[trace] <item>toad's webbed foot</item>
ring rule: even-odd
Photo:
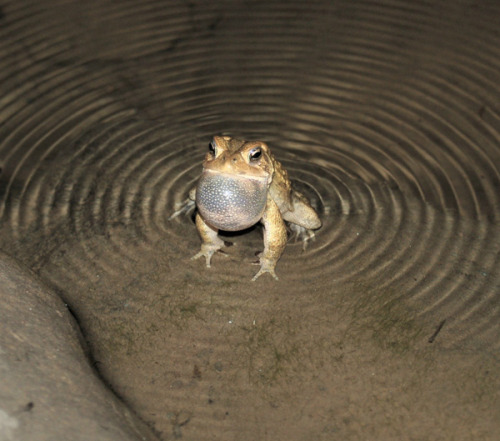
[[[222,242],[221,240],[222,244],[214,244],[210,243],[210,244],[206,243],[202,244],[201,249],[197,254],[192,257],[191,256],[191,260],[196,260],[200,258],[201,257],[205,257],[206,265],[207,269],[211,267],[211,259],[215,252],[219,251],[224,244],[223,240]],[[228,255],[221,251],[221,252],[224,256]]]
[[[196,195],[196,186],[190,190],[187,200],[186,199],[180,203],[176,203],[176,210],[168,219],[169,221],[177,217],[182,214],[191,215],[196,207],[195,201]]]
[[[296,242],[300,240],[302,243],[302,247],[303,251],[305,251],[310,241],[315,241],[315,234],[314,230],[305,228],[305,227],[293,223],[289,223],[289,227],[292,232]]]
[[[194,211],[195,207],[195,201],[190,199],[191,198],[188,198],[182,202],[178,205],[179,208],[173,213],[168,218],[169,221],[177,217],[182,214],[184,214],[188,216]]]
[[[269,273],[275,280],[279,280],[275,272],[276,261],[272,261],[268,259],[261,257],[259,262],[261,266],[259,270],[251,280],[254,281],[258,278],[263,274],[265,273]]]

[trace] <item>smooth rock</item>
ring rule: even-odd
[[[117,441],[156,440],[155,436],[103,383],[92,366],[83,348],[84,343],[75,320],[61,299],[32,273],[4,254],[0,252],[0,441],[81,441]]]

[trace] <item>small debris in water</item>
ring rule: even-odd
[[[435,339],[443,327],[446,321],[446,319],[445,319],[441,321],[432,335],[428,340],[428,343],[433,343]]]

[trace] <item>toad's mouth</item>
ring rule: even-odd
[[[225,178],[230,179],[236,179],[246,180],[248,179],[257,181],[267,183],[269,179],[269,176],[262,176],[245,174],[237,173],[230,173],[222,171],[207,168],[203,168],[203,174],[211,174],[218,175]]]

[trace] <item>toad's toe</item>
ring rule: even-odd
[[[275,280],[279,280],[278,276],[276,275],[275,270],[276,262],[261,258],[260,265],[261,263],[261,267],[259,270],[251,280],[254,281],[258,279],[261,275],[265,273],[269,273]]]
[[[299,225],[290,222],[290,230],[294,233],[295,241],[296,242],[300,240],[302,241],[302,247],[304,251],[305,251],[310,241],[315,241],[315,234],[314,230],[308,229]]]

